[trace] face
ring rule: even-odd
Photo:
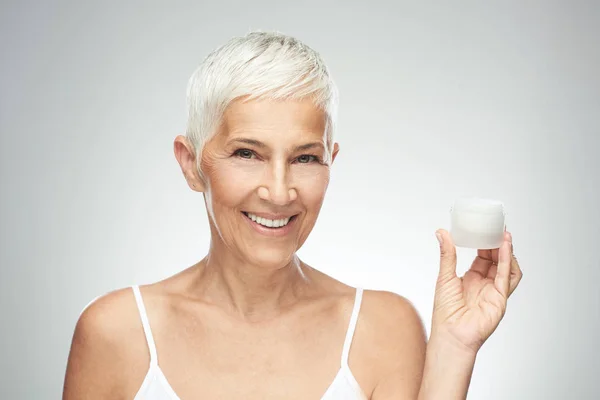
[[[297,250],[302,246],[315,224],[323,202],[330,175],[330,166],[327,162],[325,127],[326,115],[312,103],[310,99],[299,101],[279,101],[259,99],[245,102],[236,100],[226,109],[220,131],[205,145],[201,162],[201,167],[206,180],[202,181],[192,172],[193,162],[181,160],[185,155],[178,156],[191,187],[204,192],[211,225],[213,249],[225,249],[231,254],[252,264],[276,268],[289,262]],[[339,147],[335,143],[331,160],[335,159]]]

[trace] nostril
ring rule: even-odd
[[[259,197],[264,200],[268,200],[269,198],[269,192],[267,188],[263,187],[259,187],[258,192]]]
[[[296,200],[297,196],[297,193],[295,189],[289,189],[288,193],[290,201],[292,201]]]
[[[265,186],[260,186],[257,190],[258,197],[261,199],[271,203],[278,206],[287,206],[298,198],[297,193],[295,189],[284,189],[275,187],[269,188]]]

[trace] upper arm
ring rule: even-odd
[[[122,334],[120,311],[119,303],[123,302],[123,293],[113,292],[94,301],[84,309],[77,322],[72,340],[65,377],[63,395],[63,400],[116,398],[120,382],[119,371],[122,375],[123,370],[117,367],[120,361],[122,342],[119,338]]]
[[[417,311],[410,301],[393,292],[374,292],[374,305],[380,310],[376,318],[379,355],[377,369],[379,375],[371,400],[412,400],[417,398],[421,383],[425,360],[426,344],[426,332],[422,321]]]

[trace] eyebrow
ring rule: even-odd
[[[262,142],[254,139],[246,138],[236,138],[231,141],[231,143],[241,143],[255,146],[259,148],[267,148],[268,146]],[[311,142],[305,144],[294,147],[293,151],[301,151],[311,149],[317,147],[325,148],[322,142]]]

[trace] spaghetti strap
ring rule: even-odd
[[[363,289],[361,288],[356,288],[356,294],[353,309],[348,328],[344,343],[342,355],[341,364],[342,368],[349,368],[348,362],[350,349],[359,314],[362,299]]]
[[[150,354],[150,363],[156,365],[158,364],[157,356],[157,352],[154,340],[152,334],[148,318],[141,294],[138,284],[132,287],[137,305],[142,323],[146,339]]]

